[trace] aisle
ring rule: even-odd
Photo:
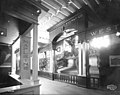
[[[77,87],[77,86],[64,83],[56,81],[54,81],[40,77],[39,77],[41,85],[40,91],[41,95],[43,95],[48,94],[46,95],[50,94],[54,95],[52,94],[62,95],[60,94],[64,95],[68,94],[71,95],[69,94],[74,95],[111,95],[107,93],[109,92],[107,92],[98,90],[88,89],[80,87]]]

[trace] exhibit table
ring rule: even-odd
[[[10,87],[0,88],[0,95],[13,95],[18,94],[23,95],[27,94],[32,95],[37,95],[35,94],[39,95],[40,93],[40,84],[38,83],[36,83],[31,80],[27,79],[22,79],[24,80],[20,80],[22,84],[23,85],[12,86]]]

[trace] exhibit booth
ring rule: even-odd
[[[67,19],[53,27],[49,29],[50,35],[50,41],[52,45],[52,48],[50,54],[50,71],[40,70],[38,74],[44,77],[49,78],[53,80],[62,81],[68,83],[74,84],[80,86],[90,88],[107,88],[107,86],[112,84],[118,87],[119,89],[119,80],[120,82],[119,75],[119,46],[119,24],[109,24],[105,22],[100,22],[99,19],[95,20],[90,18],[92,18],[88,11],[81,8],[81,10],[76,14],[71,17],[71,18]],[[48,66],[46,65],[45,69]],[[96,18],[98,17],[93,17]]]
[[[38,77],[38,17],[41,12],[41,9],[45,7],[40,4],[42,3],[38,1],[28,0],[1,0],[0,3],[0,77],[1,75],[0,82],[0,95],[9,95],[20,94],[22,95],[27,94],[31,94],[33,95],[40,94],[40,85]],[[32,55],[31,52],[31,43],[32,45]],[[32,76],[31,73],[31,66],[32,68]],[[33,36],[31,36],[32,33]]]

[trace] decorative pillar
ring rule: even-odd
[[[21,36],[20,39],[20,73],[21,79],[30,79],[30,37],[26,36]]]
[[[33,31],[33,52],[32,65],[32,80],[35,82],[39,81],[38,80],[38,25],[36,24],[34,24]]]

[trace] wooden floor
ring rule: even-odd
[[[91,89],[87,89],[82,87],[80,87],[73,85],[68,84],[56,81],[54,81],[40,77],[39,77],[41,85],[40,91],[41,95],[45,95],[48,94],[46,95],[50,94],[54,95],[54,94],[58,95],[62,95],[60,94],[64,95],[68,94],[69,95],[71,94],[72,95],[120,95],[120,92],[118,92],[115,94],[115,92],[113,91],[109,91],[97,90],[93,89],[95,90]]]

